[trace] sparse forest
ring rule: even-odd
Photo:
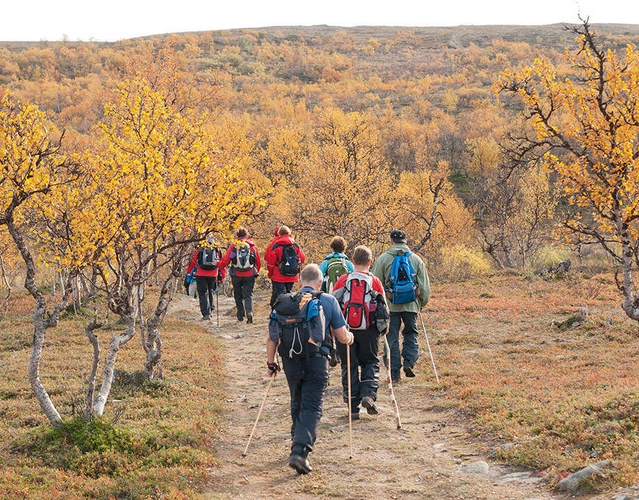
[[[182,427],[171,445],[170,429],[158,422],[153,435],[118,424],[117,402],[138,391],[144,401],[181,392],[165,378],[164,338],[168,329],[186,344],[188,328],[168,316],[192,248],[212,233],[224,245],[239,225],[248,226],[261,252],[279,224],[289,225],[312,263],[322,260],[332,236],[344,236],[351,248],[366,243],[377,256],[387,245],[391,227],[406,231],[411,248],[426,260],[436,302],[439,288],[488,282],[481,296],[492,300],[491,277],[529,282],[572,279],[584,321],[590,304],[603,297],[626,313],[624,334],[609,334],[636,349],[639,306],[635,285],[639,260],[639,26],[584,24],[578,26],[419,28],[277,28],[161,35],[112,43],[80,42],[0,43],[0,315],[7,329],[0,355],[0,367],[8,370],[11,353],[29,351],[23,367],[30,393],[0,382],[1,443],[10,454],[0,458],[13,494],[31,485],[19,478],[19,467],[31,468],[25,456],[41,457],[47,466],[95,478],[120,477],[113,482],[64,492],[64,479],[53,479],[58,496],[189,498],[201,492],[213,463],[204,453],[222,416],[196,418],[191,439]],[[543,445],[499,451],[498,459],[547,472],[553,486],[561,473],[588,465],[588,456],[616,460],[617,466],[589,484],[592,491],[637,483],[637,402],[620,403],[631,389],[614,393],[614,404],[623,406],[623,417],[604,407],[588,410],[616,423],[605,439],[579,444],[565,431],[533,423],[500,429],[490,418],[490,397],[460,404],[460,414],[475,415],[481,437],[507,434],[530,444],[534,436],[567,438],[557,446],[576,447],[570,459],[538,455]],[[473,382],[462,388],[459,374],[448,368],[449,382],[438,390],[442,407],[483,391]],[[72,375],[61,363],[52,379],[50,336],[56,345],[84,345]],[[220,384],[200,366],[184,384],[194,405],[198,386]],[[87,448],[57,462],[45,457],[79,434]],[[566,275],[568,260],[591,276],[606,276],[597,287]],[[3,404],[34,398],[42,415],[25,417],[26,406]],[[126,346],[139,352],[120,369],[120,351]],[[441,329],[435,342],[445,351],[452,342]],[[60,389],[56,377],[69,378],[81,387]],[[169,483],[153,484],[163,470]],[[440,302],[430,312],[446,314]],[[137,472],[143,480],[132,489]]]

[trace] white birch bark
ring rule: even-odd
[[[109,345],[103,371],[103,379],[101,387],[93,402],[93,410],[96,415],[103,415],[104,410],[113,382],[115,365],[119,349],[130,340],[135,334],[135,314],[131,313],[122,316],[126,326],[124,334],[113,336]]]

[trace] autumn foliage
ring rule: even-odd
[[[39,376],[46,334],[69,308],[86,315],[81,329],[93,349],[86,378],[82,418],[88,421],[103,413],[115,381],[118,350],[139,332],[145,360],[139,368],[147,380],[162,379],[162,324],[193,246],[211,234],[224,243],[239,225],[249,226],[256,242],[265,246],[276,226],[288,224],[312,262],[321,260],[333,235],[343,236],[351,247],[366,243],[378,254],[387,246],[390,228],[404,229],[412,249],[423,257],[435,282],[480,279],[496,269],[528,273],[545,264],[540,256],[585,246],[602,249],[613,263],[627,316],[639,320],[639,303],[634,289],[639,253],[638,140],[639,126],[639,35],[616,30],[603,42],[587,22],[567,30],[547,28],[547,40],[529,35],[526,42],[453,33],[382,29],[378,38],[328,28],[322,34],[273,30],[173,35],[107,44],[65,42],[0,46],[0,260],[6,312],[16,276],[21,275],[35,304],[29,382],[48,421],[58,427],[64,419]],[[456,393],[463,402],[481,391],[472,386]],[[112,315],[119,318],[118,327],[105,328]],[[503,366],[505,384],[514,375]],[[561,51],[576,38],[576,48]],[[484,414],[486,428],[496,427]]]

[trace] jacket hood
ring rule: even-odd
[[[255,246],[255,244],[251,238],[249,237],[245,238],[242,238],[237,241],[244,241],[250,245],[251,247]]]
[[[393,255],[396,255],[404,253],[411,251],[409,247],[406,244],[402,243],[396,243],[387,250],[387,252]]]
[[[327,254],[324,260],[327,260],[331,258],[347,258],[346,254],[337,252],[334,252]]]
[[[274,244],[286,245],[295,243],[293,238],[289,235],[283,235],[279,237],[274,241]]]

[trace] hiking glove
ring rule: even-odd
[[[281,369],[279,365],[278,364],[274,362],[275,363],[267,363],[268,371],[269,369],[270,374],[276,375]]]

